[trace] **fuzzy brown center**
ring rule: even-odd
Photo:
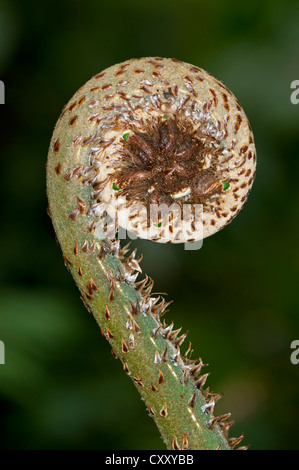
[[[188,202],[195,203],[203,202],[207,198],[222,191],[223,187],[220,176],[217,172],[218,155],[223,152],[218,143],[213,137],[202,134],[197,130],[181,125],[177,118],[164,116],[157,125],[142,133],[137,131],[129,133],[123,143],[126,165],[119,170],[116,175],[116,181],[121,193],[131,200],[139,200],[147,205],[154,204],[164,204],[171,205],[180,193],[188,193]]]

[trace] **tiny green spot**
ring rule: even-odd
[[[164,114],[162,118],[165,119],[169,118],[169,116],[165,114],[165,116]]]
[[[127,141],[129,134],[130,133],[126,133],[123,135],[123,139],[126,141]]]
[[[163,222],[158,222],[160,223],[154,224],[154,226],[159,227],[161,227],[162,223]]]
[[[230,183],[224,180],[225,181],[222,181],[224,191],[228,189],[230,187]]]
[[[119,190],[119,189],[116,184],[117,183],[113,182],[112,188],[117,191]]]

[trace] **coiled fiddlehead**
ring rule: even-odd
[[[206,386],[207,374],[202,372],[203,361],[190,359],[191,345],[183,355],[181,347],[186,335],[161,319],[168,306],[164,298],[151,295],[153,282],[149,277],[136,281],[141,269],[135,251],[128,255],[128,248],[120,246],[120,240],[113,236],[112,224],[115,220],[133,233],[160,242],[166,242],[165,228],[172,229],[172,242],[193,241],[213,234],[232,220],[244,204],[254,179],[256,158],[253,136],[247,119],[238,101],[224,85],[202,69],[174,59],[144,58],[129,60],[111,67],[95,76],[78,90],[63,110],[55,128],[50,145],[47,168],[47,188],[50,214],[63,254],[64,262],[72,274],[80,290],[83,303],[94,316],[105,338],[110,342],[113,355],[121,360],[124,370],[132,379],[159,429],[168,449],[233,449],[243,438],[228,438],[230,413],[219,417],[214,412],[214,406],[221,395],[213,393]],[[148,208],[153,204],[165,204],[169,206],[175,201],[181,209],[186,204],[200,204],[203,208],[202,222],[203,234],[195,222],[189,230],[184,224],[173,224],[158,217],[156,223],[149,217],[133,212],[129,218],[123,217],[137,202]]]

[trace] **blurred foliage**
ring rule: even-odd
[[[0,0],[0,77],[6,85],[6,105],[0,108],[1,130],[1,249],[0,338],[6,345],[6,364],[0,366],[1,449],[89,449],[164,449],[163,444],[133,385],[123,372],[120,362],[114,360],[91,315],[84,309],[75,286],[63,263],[46,210],[45,169],[47,150],[54,125],[64,104],[80,86],[94,74],[111,65],[132,57],[153,55],[178,58],[202,67],[224,81],[240,100],[252,123],[258,150],[257,178],[245,208],[229,227],[205,241],[201,250],[189,252],[178,246],[167,246],[141,241],[134,242],[144,254],[143,269],[156,280],[156,291],[167,291],[174,303],[168,318],[188,330],[195,352],[210,364],[210,388],[225,394],[218,406],[218,412],[231,411],[236,422],[231,435],[238,435],[243,431],[254,449],[298,449],[298,389],[299,367],[290,363],[290,343],[299,336],[298,295],[298,184],[299,106],[290,104],[290,83],[299,77],[299,4],[295,1],[276,0],[243,2],[231,0],[225,2],[190,0],[99,1],[49,0],[28,2]]]

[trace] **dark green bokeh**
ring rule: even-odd
[[[143,269],[154,278],[156,291],[166,291],[174,302],[168,317],[187,330],[196,353],[209,363],[209,386],[225,394],[218,406],[218,413],[231,411],[235,420],[232,436],[245,432],[245,444],[250,443],[253,449],[298,449],[298,387],[299,367],[290,363],[290,343],[299,336],[298,295],[298,187],[299,107],[290,103],[290,83],[299,78],[299,2],[280,0],[243,2],[232,0],[224,2],[191,0],[65,1],[50,0],[26,2],[2,1],[0,5],[0,77],[6,84],[6,105],[0,107],[1,125],[1,253],[0,338],[6,345],[6,365],[0,365],[0,443],[2,449],[88,449],[164,449],[163,444],[133,385],[123,372],[119,361],[115,361],[92,316],[85,310],[73,281],[63,265],[60,249],[56,244],[50,220],[46,214],[45,168],[48,146],[53,128],[63,106],[77,89],[94,74],[111,65],[129,58],[152,55],[178,58],[204,68],[223,81],[238,97],[250,119],[257,143],[258,165],[256,181],[246,206],[229,227],[205,241],[202,250],[187,252],[180,246],[167,246],[140,241],[136,244],[144,254]]]

